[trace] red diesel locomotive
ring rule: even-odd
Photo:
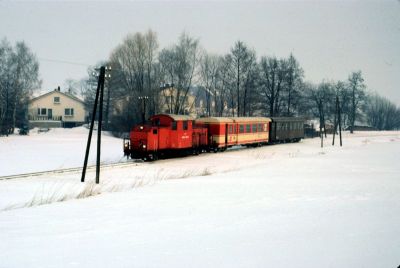
[[[130,133],[129,140],[125,139],[124,142],[124,154],[133,158],[140,158],[146,160],[156,160],[161,156],[194,153],[198,153],[205,149],[207,144],[207,129],[198,127],[194,124],[193,118],[185,115],[159,114],[151,117],[150,120],[151,124],[139,125],[135,126]]]
[[[195,120],[189,116],[183,115],[161,114],[150,117],[150,124],[138,125],[131,130],[129,139],[124,139],[124,154],[134,159],[155,160],[160,157],[173,155],[196,154],[205,151],[223,151],[230,147],[235,145],[258,146],[269,143],[289,141],[297,141],[304,137],[303,120],[296,118],[277,118],[255,117],[210,117],[200,118]]]

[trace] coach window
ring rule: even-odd
[[[229,128],[228,133],[231,134],[233,133],[233,126],[231,125],[229,125]]]
[[[177,130],[177,122],[175,121],[173,121],[171,125],[172,130]]]
[[[252,132],[255,133],[257,132],[257,124],[253,124],[252,127]]]
[[[240,131],[238,132],[243,133],[244,133],[244,125],[240,125]]]
[[[250,124],[247,124],[246,127],[246,133],[250,133],[251,132],[251,128]]]
[[[183,130],[188,130],[188,121],[183,121]]]

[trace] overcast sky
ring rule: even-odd
[[[101,60],[107,59],[112,49],[118,45],[128,33],[143,32],[151,29],[157,32],[161,48],[174,44],[183,31],[200,40],[201,45],[208,51],[223,54],[227,53],[236,40],[241,40],[256,51],[258,56],[271,55],[286,57],[292,52],[305,70],[305,79],[317,83],[323,80],[345,80],[351,71],[362,70],[368,88],[378,92],[400,105],[400,0],[362,1],[260,1],[256,2],[242,1],[231,2],[213,1],[202,2],[198,1],[184,2],[158,1],[146,2],[106,1],[100,2],[90,1],[70,2],[66,1],[14,2],[0,0],[0,38],[6,37],[12,44],[23,39],[40,60],[40,75],[43,82],[42,89],[46,91],[63,85],[67,78],[80,79],[86,75],[87,65],[92,65]],[[83,64],[69,64],[65,62],[79,63]]]

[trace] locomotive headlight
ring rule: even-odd
[[[144,144],[141,146],[144,148],[146,148],[146,145]]]
[[[140,126],[140,130],[143,130],[143,126]]]

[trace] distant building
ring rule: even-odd
[[[56,127],[63,127],[67,128],[81,125],[85,123],[87,115],[83,101],[69,93],[64,93],[60,91],[60,86],[57,89],[32,99],[29,103],[28,112],[29,123],[30,127],[45,127],[49,128]]]
[[[196,97],[190,92],[188,92],[185,97],[183,90],[178,100],[178,90],[172,86],[166,85],[160,92],[160,108],[161,112],[170,114],[174,114],[174,108],[177,101],[181,104],[181,114],[190,115],[196,117],[197,115],[196,102]]]
[[[358,125],[354,125],[353,131],[377,131],[378,129],[374,127],[368,126]],[[349,131],[351,130],[351,126],[348,126],[345,130]]]

